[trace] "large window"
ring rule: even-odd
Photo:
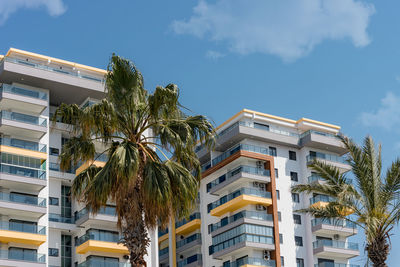
[[[33,249],[20,248],[14,247],[10,247],[8,251],[8,256],[10,259],[19,260],[36,262],[38,259],[37,254],[37,250]]]
[[[64,217],[68,218],[72,218],[72,213],[71,194],[71,187],[69,186],[62,185],[61,190],[61,216]]]
[[[70,235],[61,235],[61,267],[72,267],[72,239]]]

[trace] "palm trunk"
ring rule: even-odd
[[[150,240],[148,236],[148,233],[144,225],[143,220],[137,220],[137,218],[133,220],[129,220],[128,217],[126,223],[122,230],[124,237],[123,243],[128,249],[130,253],[130,262],[132,267],[147,267],[146,263],[144,259],[145,255],[147,255],[147,247],[149,246]]]
[[[368,244],[367,245],[365,249],[367,251],[369,260],[373,263],[373,267],[385,267],[389,266],[385,263],[387,259],[390,250],[387,238],[384,236],[380,236],[382,237],[377,237],[374,241]]]

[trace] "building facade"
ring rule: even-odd
[[[242,110],[217,128],[218,137],[215,149],[211,151],[200,145],[196,149],[202,165],[202,177],[197,208],[190,217],[178,222],[171,222],[169,229],[159,229],[159,266],[182,267],[240,267],[270,266],[309,267],[354,267],[358,266],[349,264],[350,259],[359,255],[358,243],[353,243],[349,238],[357,233],[356,227],[350,223],[342,221],[324,221],[295,211],[310,205],[322,206],[331,200],[328,196],[299,194],[291,193],[291,186],[300,183],[325,182],[311,171],[309,165],[315,158],[338,167],[343,172],[349,171],[350,167],[342,157],[346,152],[337,136],[341,127],[304,118],[296,121],[249,110]]]
[[[119,243],[120,238],[115,213],[115,206],[111,202],[95,216],[81,204],[71,199],[71,187],[74,177],[87,166],[87,162],[82,164],[79,168],[65,172],[60,171],[58,160],[63,144],[71,137],[69,125],[59,123],[53,124],[49,122],[49,117],[61,103],[89,105],[104,97],[104,70],[11,48],[6,55],[0,57],[0,110],[0,132],[1,136],[0,151],[1,156],[0,175],[0,266],[16,266],[35,267],[50,266],[55,267],[128,266],[128,249]],[[148,266],[158,266],[157,257],[157,242],[153,242],[147,258]],[[104,164],[105,158],[99,157],[93,164],[100,166]],[[104,151],[100,144],[96,148],[100,152]]]

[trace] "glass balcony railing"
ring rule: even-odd
[[[75,174],[75,170],[73,169],[68,170],[64,171],[61,171],[60,164],[58,163],[50,162],[49,165],[49,170],[53,171],[62,172],[66,173]]]
[[[241,188],[241,189],[229,194],[222,197],[218,200],[209,204],[208,205],[208,209],[209,211],[222,205],[235,198],[240,196],[241,195],[247,195],[258,196],[264,198],[271,198],[271,193],[269,192],[253,188]]]
[[[47,127],[47,119],[45,118],[29,115],[15,112],[13,112],[2,110],[0,113],[1,118],[4,119],[20,122],[29,124],[36,125],[40,126]]]
[[[71,224],[74,224],[75,222],[73,217],[66,217],[59,214],[49,213],[49,221],[56,222]]]
[[[96,154],[94,159],[96,160],[94,161],[107,162],[108,160],[108,155],[106,154]]]
[[[258,153],[268,155],[268,148],[246,144],[239,144],[218,156],[212,160],[212,165],[214,166],[225,159],[241,150],[246,151]]]
[[[30,178],[34,178],[42,180],[46,180],[46,171],[17,166],[13,165],[3,164],[5,163],[0,163],[0,172],[3,173],[13,175]]]
[[[249,211],[245,210],[228,217],[227,217],[223,219],[217,223],[209,225],[209,227],[210,233],[215,231],[238,220],[242,218],[246,218],[251,219],[265,221],[273,221],[273,217],[272,214],[268,214],[265,212]]]
[[[337,226],[339,227],[355,229],[357,225],[352,222],[344,220],[327,218],[328,219],[316,218],[311,221],[312,226],[320,225],[324,224],[325,225]]]
[[[321,182],[325,181],[325,179],[317,175],[314,174],[308,177],[308,182],[310,183],[317,182]],[[348,184],[352,184],[352,179],[346,178],[346,181],[344,181]]]
[[[214,253],[221,251],[240,243],[245,242],[250,242],[264,244],[270,244],[270,245],[274,244],[274,238],[270,236],[263,236],[251,234],[248,234],[244,233],[246,234],[241,234],[225,241],[223,242],[212,246],[211,252]]]
[[[7,84],[4,84],[0,85],[0,92],[3,92],[12,94],[19,95],[27,97],[34,98],[42,100],[47,100],[48,98],[48,94],[44,92],[32,90],[31,89],[23,88],[12,85]]]
[[[46,261],[46,255],[42,254],[39,254],[31,250],[15,249],[10,248],[9,250],[0,250],[0,259],[12,260],[21,261],[31,262],[40,263],[45,263]]]
[[[168,254],[169,250],[169,247],[166,247],[166,248],[159,250],[159,257],[164,256],[162,255]]]
[[[0,221],[0,229],[2,230],[6,230],[20,232],[30,233],[44,235],[46,234],[46,227],[44,226],[38,226],[35,224],[28,222],[25,223],[21,222],[4,221]]]
[[[97,214],[107,215],[112,216],[116,216],[116,209],[115,207],[107,206],[105,207],[103,207],[98,210]],[[84,216],[89,213],[89,209],[85,208],[83,208],[83,209],[75,213],[75,221],[77,221]]]
[[[299,135],[300,134],[289,131],[272,127],[268,125],[263,125],[263,124],[246,121],[240,121],[233,124],[227,128],[218,133],[218,138],[224,135],[229,132],[237,126],[239,125],[241,126],[258,129],[278,134],[288,136],[299,137]]]
[[[19,194],[12,194],[14,193],[8,194],[9,193],[0,192],[0,200],[3,201],[11,202],[16,203],[31,205],[35,206],[46,207],[46,199],[34,196]]]
[[[176,248],[179,248],[184,246],[185,245],[195,241],[198,240],[200,241],[201,239],[201,234],[197,233],[195,234],[194,234],[184,239],[177,242],[176,243]]]
[[[41,144],[41,143],[23,140],[12,138],[4,137],[0,137],[0,145],[3,145],[12,147],[25,149],[35,151],[42,152],[46,152],[47,147],[46,144]]]
[[[202,260],[202,255],[200,254],[196,254],[191,256],[185,259],[178,262],[177,265],[179,267],[183,267],[188,265],[192,263],[198,262],[199,264]]]
[[[103,83],[104,82],[104,78],[100,78],[99,76],[94,76],[89,74],[83,73],[80,72],[82,71],[74,70],[61,69],[60,66],[54,66],[48,65],[42,62],[36,61],[32,59],[29,59],[29,61],[16,58],[7,57],[3,57],[5,61],[22,65],[34,68],[62,74],[67,75],[68,75],[80,78],[94,81]]]
[[[251,166],[248,166],[242,165],[224,174],[211,182],[207,184],[207,192],[208,192],[214,187],[228,180],[239,173],[245,173],[262,176],[266,177],[270,177],[270,171],[268,170],[263,169]]]
[[[130,267],[131,265],[127,262],[119,262],[114,260],[110,260],[104,259],[106,260],[93,259],[89,259],[85,261],[79,264],[78,263],[78,267]]]
[[[184,219],[175,223],[175,227],[178,228],[183,225],[196,219],[201,219],[201,216],[199,212],[197,212],[192,214],[191,214],[188,219],[184,218]]]
[[[77,246],[78,246],[84,243],[89,240],[93,240],[100,241],[117,243],[121,241],[122,239],[123,238],[116,233],[103,231],[99,233],[94,232],[88,233],[78,238],[75,244]]]
[[[325,160],[344,164],[348,164],[348,163],[344,157],[328,154],[326,154],[318,152],[314,152],[313,154],[307,155],[306,159],[308,163],[309,163],[315,160]]]
[[[314,267],[360,267],[360,265],[348,264],[338,263],[324,262],[326,263],[322,263],[314,264]]]
[[[313,247],[314,249],[324,247],[329,247],[341,249],[352,250],[359,250],[359,245],[356,243],[340,241],[330,240],[318,240],[313,242]]]
[[[318,202],[331,202],[336,201],[336,198],[330,196],[322,195],[318,195],[316,196],[311,198],[310,201],[310,205],[312,205]]]
[[[231,262],[229,266],[232,267],[241,267],[247,265],[254,266],[271,267],[275,267],[275,261],[273,260],[267,260],[259,258],[251,258],[247,257],[245,258],[240,260],[234,261],[236,262]]]
[[[315,134],[327,137],[338,139],[338,135],[333,134],[319,131],[313,130],[309,130],[305,132],[301,134],[300,133],[300,138],[302,138],[306,136],[311,134]]]

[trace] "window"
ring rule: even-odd
[[[70,235],[61,235],[61,267],[72,267],[72,239]]]
[[[37,251],[36,249],[32,249],[13,247],[9,247],[8,251],[8,255],[9,259],[17,260],[30,261],[34,262],[37,261]]]
[[[283,234],[279,233],[279,238],[280,244],[283,244]]]
[[[293,214],[294,223],[297,224],[301,224],[301,215],[297,214]]]
[[[59,155],[59,149],[57,148],[50,147],[50,155],[57,156]]]
[[[279,175],[278,170],[279,169],[275,168],[275,178],[279,178]]]
[[[304,259],[300,258],[296,258],[296,266],[299,267],[304,267]]]
[[[292,160],[296,161],[296,152],[294,151],[289,151],[289,159]]]
[[[55,248],[49,248],[49,256],[54,257],[58,257],[59,255],[59,250]]]
[[[300,202],[299,194],[297,193],[292,193],[292,201],[298,203]]]
[[[269,152],[270,156],[275,156],[273,157],[277,156],[277,151],[276,147],[269,147]]]
[[[280,198],[280,191],[278,190],[276,190],[277,199],[279,200]]]
[[[284,258],[285,257],[281,256],[281,266],[284,266]]]
[[[70,218],[72,217],[72,213],[71,194],[71,187],[62,185],[61,190],[61,215],[64,217]]]
[[[281,214],[281,212],[279,211],[277,212],[278,216],[278,221],[282,221]]]
[[[209,247],[209,255],[212,255],[213,253],[213,247],[211,244]]]
[[[303,240],[301,236],[295,236],[295,245],[298,246],[303,246]]]
[[[59,204],[59,198],[51,197],[49,197],[49,205],[51,205],[58,206]]]
[[[267,125],[259,123],[254,122],[254,128],[264,130],[269,131],[269,125]]]
[[[298,181],[298,173],[296,172],[290,172],[291,181],[299,182]]]

